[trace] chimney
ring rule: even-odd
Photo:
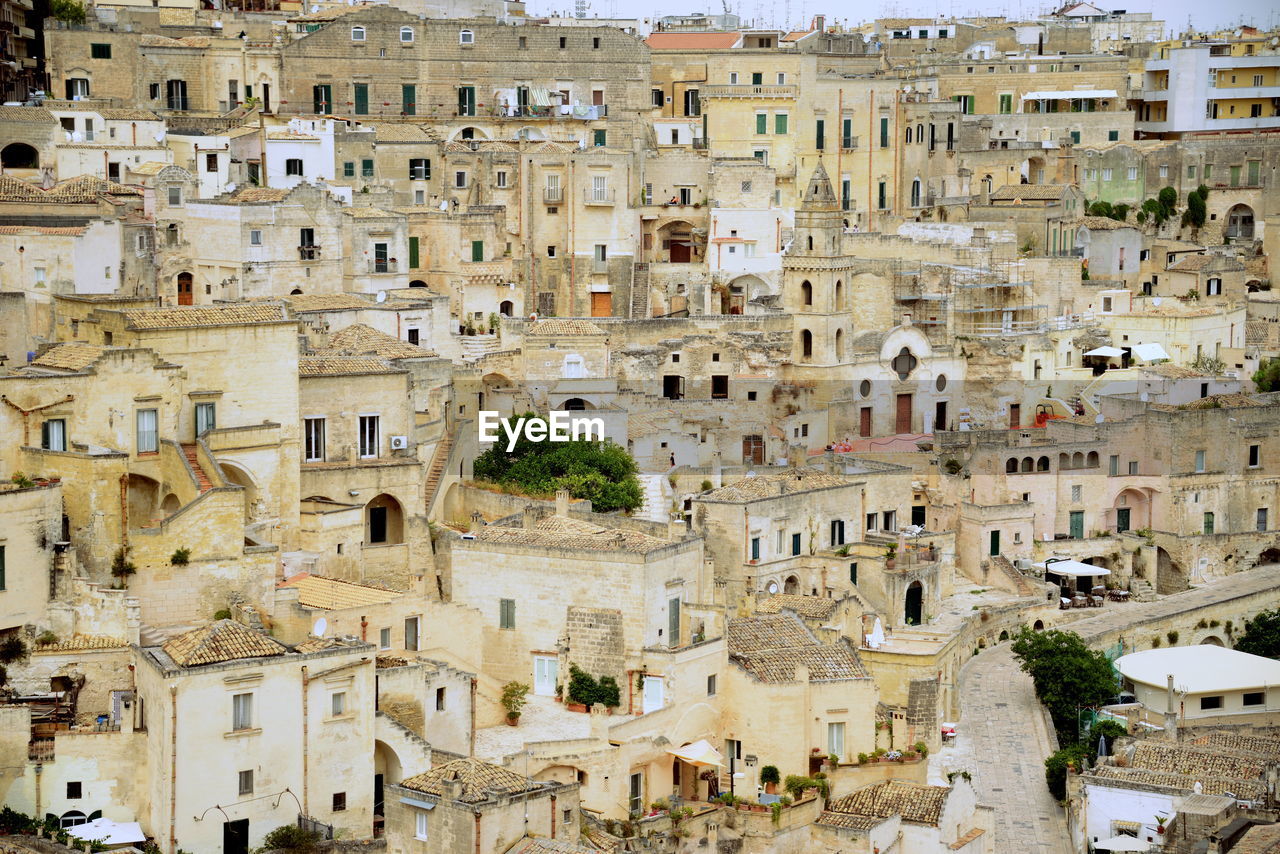
[[[680,541],[684,539],[687,534],[687,525],[683,519],[678,519],[672,518],[668,524],[668,538],[673,541]]]
[[[825,25],[825,15],[818,15],[814,17],[813,24],[813,29],[819,31],[824,31]]]
[[[1175,704],[1175,698],[1174,677],[1172,673],[1167,675],[1167,698],[1166,711],[1164,715],[1164,730],[1163,734],[1166,740],[1177,741],[1178,716]]]
[[[904,313],[902,316],[902,320],[901,325],[905,327],[910,327],[912,324],[912,315],[909,313]]]
[[[570,492],[566,489],[558,489],[555,497],[556,505],[556,515],[561,516],[568,516],[570,499]]]
[[[473,534],[478,533],[479,531],[485,524],[482,514],[478,511],[473,511],[470,518],[469,532]]]
[[[531,530],[535,527],[536,521],[535,509],[532,503],[527,503],[522,510],[522,527],[526,530]]]

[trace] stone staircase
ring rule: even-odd
[[[181,447],[192,473],[196,480],[199,494],[203,494],[212,488],[212,484],[206,473],[199,462],[196,444],[182,444]]]
[[[424,487],[425,504],[424,511],[429,518],[441,482],[444,474],[454,442],[454,437],[452,433],[445,433],[436,447],[428,472]]]
[[[463,336],[459,337],[461,357],[465,361],[475,361],[490,353],[495,352],[499,349],[500,343],[497,335],[475,335],[473,336]]]
[[[1010,560],[1002,555],[998,555],[991,558],[991,565],[1011,580],[1018,595],[1024,597],[1037,596],[1037,592],[1032,586],[1026,577],[1014,566]]]
[[[670,487],[665,475],[641,474],[639,478],[643,492],[644,499],[641,508],[635,513],[636,517],[664,524],[669,521]]]
[[[631,319],[646,319],[650,317],[650,286],[649,267],[648,263],[641,262],[633,264],[633,275],[631,289],[631,310],[630,315]]]
[[[1146,602],[1155,601],[1159,598],[1155,589],[1146,579],[1134,578],[1130,580],[1130,589],[1132,600],[1138,602]]]

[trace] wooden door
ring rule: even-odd
[[[763,437],[759,435],[748,435],[743,437],[742,446],[743,463],[750,465],[762,465],[764,461],[764,453],[765,449]]]
[[[611,294],[606,292],[602,293],[594,292],[591,295],[591,317],[608,317],[612,315],[611,298]]]
[[[191,273],[183,272],[178,275],[177,280],[177,296],[179,305],[193,305],[193,277]]]
[[[675,240],[670,241],[669,254],[671,263],[689,263],[691,259],[691,248],[686,242]]]
[[[859,437],[870,437],[872,434],[872,407],[863,407],[860,409],[859,422]]]
[[[895,432],[899,434],[911,433],[912,423],[912,394],[898,394],[896,400]]]
[[[1010,404],[1009,409],[1009,425],[1010,429],[1016,429],[1020,427],[1020,412],[1021,408],[1020,404]]]

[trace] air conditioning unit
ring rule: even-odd
[[[408,440],[406,436],[390,436],[390,448],[393,450],[405,450],[408,446]]]
[[[1031,569],[1031,562],[1029,559],[1021,558],[1016,560],[1015,564],[1017,569],[1025,571]]]

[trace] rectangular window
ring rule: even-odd
[[[1138,171],[1137,167],[1127,167],[1126,174],[1126,179],[1130,181],[1137,180],[1138,175]]]
[[[1260,465],[1260,445],[1256,444],[1248,445],[1248,465],[1251,467],[1256,467]]]
[[[729,379],[728,375],[713,375],[711,378],[711,395],[712,399],[728,399],[729,395]]]
[[[1200,710],[1215,710],[1223,708],[1223,696],[1219,695],[1215,696],[1205,696],[1200,698]]]
[[[1111,182],[1113,175],[1113,170],[1110,168],[1103,168],[1101,171],[1101,180],[1107,182]]]
[[[430,160],[425,158],[411,158],[409,161],[409,178],[412,180],[427,180],[431,178],[430,167]]]
[[[1128,475],[1139,475],[1139,463],[1136,459],[1128,463]]]
[[[262,246],[262,231],[258,229],[252,229],[250,232],[250,246]]]
[[[791,536],[791,555],[796,556],[801,554],[802,536],[800,533],[793,533]]]
[[[1242,699],[1242,705],[1247,706],[1259,706],[1265,704],[1265,692],[1244,692]]]
[[[825,121],[820,119],[816,120],[815,141],[815,148],[818,150],[823,150],[825,146]]]
[[[337,812],[346,810],[346,796],[345,792],[340,792],[332,794],[332,811]]]
[[[46,450],[59,451],[66,451],[66,426],[65,419],[46,419],[42,425],[41,447]]]
[[[1195,472],[1204,472],[1206,463],[1206,451],[1202,450],[1197,450],[1195,453]]]
[[[880,120],[880,148],[889,148],[889,117],[882,117]]]
[[[785,135],[788,130],[788,114],[784,113],[779,113],[774,116],[775,122],[775,134],[780,135]]]
[[[750,560],[759,560],[761,555],[761,537],[753,537],[750,541]]]
[[[138,453],[153,453],[158,451],[157,419],[158,411],[154,409],[143,409],[136,412],[136,440]]]
[[[353,90],[354,113],[358,115],[365,115],[369,114],[369,84],[363,83],[353,83]]]
[[[325,460],[325,418],[305,418],[304,423],[304,462],[320,462]]]
[[[420,265],[420,238],[417,236],[410,236],[408,241],[409,255],[409,267],[416,270]],[[416,191],[421,194],[424,191]]]
[[[380,629],[379,636],[379,648],[383,650],[387,650],[391,648],[391,628],[388,627]]]
[[[473,240],[471,243],[471,262],[480,262],[484,261],[484,240]]]
[[[91,58],[96,59],[112,59],[112,44],[94,43],[91,46]]]
[[[845,749],[845,722],[830,722],[827,727],[828,731],[828,753],[839,758],[843,758]]]
[[[500,599],[499,629],[515,629],[515,600],[511,599]]]
[[[415,810],[415,840],[426,841],[428,838],[428,823],[429,813],[424,810]]]
[[[883,210],[887,208],[887,182],[883,181],[878,182],[877,201],[877,208]]]
[[[66,797],[69,799],[80,799],[82,796],[82,783],[79,781],[69,781],[66,785]]]
[[[444,711],[446,708],[446,695],[447,689],[444,687],[440,687],[436,689],[435,696],[435,709],[438,711]]]
[[[343,177],[347,178],[351,178],[355,177],[355,165],[354,161],[345,161],[343,164]]]
[[[239,731],[250,729],[252,725],[252,703],[253,695],[249,693],[233,694],[233,730]]]
[[[1072,503],[1079,503],[1082,499],[1082,485],[1071,485],[1071,499]]]
[[[360,458],[376,458],[379,454],[380,447],[379,434],[379,415],[363,415],[359,417],[358,440]]]
[[[999,114],[1012,114],[1013,98],[1012,93],[1003,93],[999,95]]]
[[[500,170],[496,174],[496,186],[499,188],[507,188],[508,184],[508,172]]]
[[[1119,465],[1119,455],[1111,455],[1109,458],[1109,475],[1114,476],[1118,475]]]
[[[1257,531],[1264,532],[1268,530],[1268,508],[1262,507],[1264,508],[1257,508],[1256,513],[1255,526]]]
[[[238,773],[238,795],[252,795],[254,788],[254,774],[253,770],[243,770]]]
[[[182,192],[181,187],[172,186],[167,188],[167,197],[169,206],[182,206]]]
[[[404,619],[404,646],[406,651],[417,651],[419,644],[419,617],[415,616]]]
[[[716,674],[712,674],[707,677],[707,696],[715,696],[717,688],[717,678]]]
[[[416,86],[411,84],[402,84],[402,113],[407,116],[411,116],[416,115]]]
[[[361,171],[362,177],[369,178],[374,177],[375,172],[373,159],[363,159],[361,163]]]
[[[763,113],[757,113],[755,117],[756,126],[755,131],[756,134],[763,134],[767,133],[767,114]]]
[[[211,402],[196,403],[194,412],[195,418],[196,435],[199,436],[208,431],[216,428],[216,404]]]
[[[606,147],[607,143],[607,131],[604,129],[595,129],[593,132],[593,147]]]
[[[332,717],[339,717],[346,713],[346,706],[345,701],[346,697],[345,692],[335,692],[330,695],[330,712]]]
[[[858,581],[858,566],[857,562],[851,562],[849,565],[849,575],[850,583],[856,585]]]

